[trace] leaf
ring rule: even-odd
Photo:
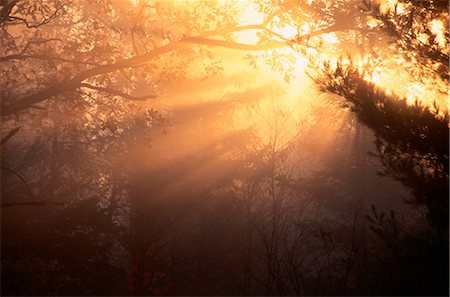
[[[284,81],[288,83],[290,82],[291,78],[289,74],[287,73],[285,73],[284,76]]]

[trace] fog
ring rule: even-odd
[[[441,201],[448,190],[448,146],[440,133],[448,130],[442,67],[438,76],[423,72],[418,80],[394,55],[398,50],[384,31],[358,36],[374,26],[364,19],[370,11],[387,7],[355,9],[354,4],[337,1],[335,6],[319,1],[264,3],[216,1],[98,1],[90,4],[48,0],[31,5],[33,1],[5,1],[0,5],[3,46],[0,67],[2,108],[1,177],[2,295],[140,295],[351,295],[442,294],[448,286],[448,254],[448,225],[436,220],[448,218],[448,208]],[[337,28],[342,13],[354,14],[359,30]],[[417,121],[403,121],[399,129],[391,110],[414,114]],[[429,45],[446,54],[441,38]],[[360,103],[351,96],[373,99],[374,105]],[[376,65],[375,50],[387,55]],[[364,56],[360,48],[373,46],[373,52]],[[411,134],[429,143],[415,143]],[[434,147],[447,147],[443,154]],[[376,39],[379,45],[364,44]],[[439,160],[447,160],[443,169]]]

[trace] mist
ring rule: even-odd
[[[440,56],[424,54],[406,35],[406,50],[392,45],[396,42],[384,26],[385,17],[404,26],[397,7],[409,12],[418,3],[398,0],[394,12],[387,3],[307,1],[271,3],[235,1],[98,1],[91,3],[47,0],[41,1],[0,1],[1,22],[0,95],[2,100],[1,181],[1,290],[3,295],[121,296],[180,295],[294,295],[298,296],[357,295],[443,295],[448,293],[448,142],[448,86]],[[438,31],[440,22],[448,19],[448,12],[417,6],[435,27],[426,30],[428,46],[441,55],[448,55],[448,31]]]

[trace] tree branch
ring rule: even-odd
[[[95,86],[85,83],[81,83],[79,87],[83,87],[87,88],[106,93],[113,95],[119,96],[127,99],[134,100],[144,100],[148,99],[155,98],[158,96],[154,95],[134,96],[117,90],[110,89],[105,87]]]
[[[221,47],[236,50],[257,51],[281,48],[291,46],[292,42],[299,41],[304,38],[315,36],[337,31],[352,30],[363,30],[359,28],[349,27],[340,27],[335,25],[307,34],[293,41],[283,41],[271,40],[264,44],[247,44],[224,40],[206,38],[202,36],[190,37],[161,46],[148,53],[122,60],[116,63],[107,65],[101,65],[81,72],[72,78],[64,82],[58,82],[41,91],[24,97],[9,105],[5,104],[3,106],[2,115],[5,116],[15,114],[35,104],[67,91],[76,89],[82,86],[82,82],[87,79],[95,76],[112,72],[125,68],[131,67],[147,63],[151,60],[166,53],[178,50],[181,46],[195,44],[216,47]],[[229,29],[230,33],[242,30],[259,29],[265,30],[261,25],[250,25],[246,26],[242,26]],[[217,33],[210,33],[215,35]]]
[[[227,34],[234,33],[251,30],[260,30],[265,31],[285,41],[289,41],[290,40],[286,38],[280,34],[279,34],[268,28],[267,28],[265,23],[261,23],[263,24],[255,24],[231,27],[228,27],[224,29],[216,30],[207,32],[203,34],[201,34],[201,37],[206,37],[217,36]]]
[[[5,137],[0,140],[0,145],[3,145],[4,144],[20,130],[20,127],[18,127],[14,129],[9,132]]]
[[[57,205],[65,205],[65,203],[59,202],[49,202],[46,200],[36,200],[34,201],[30,201],[10,202],[2,202],[1,204],[1,208],[4,208],[16,206],[38,206]]]
[[[66,5],[62,5],[54,11],[51,15],[42,19],[41,22],[37,23],[31,24],[25,19],[20,17],[14,16],[9,16],[7,20],[12,21],[16,20],[21,22],[26,25],[27,28],[37,28],[44,25],[48,23],[57,16],[58,12]]]
[[[53,61],[57,61],[76,64],[85,65],[97,66],[101,66],[100,64],[96,63],[80,61],[72,60],[59,57],[53,57],[45,55],[36,55],[16,54],[11,54],[11,55],[0,57],[0,62],[4,62],[12,60],[31,59],[44,60]]]
[[[65,205],[65,203],[59,202],[47,202],[47,200],[25,200],[27,201],[11,202],[1,202],[1,203],[0,207],[3,208],[15,206],[36,206],[57,205]],[[24,183],[31,198],[34,198],[34,195],[29,185],[26,181],[24,177],[17,172],[10,168],[5,167],[1,166],[0,169],[6,170],[10,172],[16,176]],[[16,128],[7,135],[16,130],[17,130],[18,132],[19,128]]]
[[[112,72],[125,68],[147,63],[151,60],[161,55],[178,49],[182,46],[188,44],[200,44],[208,46],[215,46],[228,48],[238,50],[266,50],[272,48],[278,48],[287,46],[287,43],[278,41],[270,41],[264,45],[255,44],[257,45],[245,44],[222,40],[217,40],[200,37],[189,37],[182,40],[173,42],[162,46],[152,51],[142,55],[122,60],[114,64],[104,65],[98,66],[81,72],[71,79],[64,82],[58,82],[45,89],[33,94],[23,97],[12,104],[2,106],[2,116],[12,115],[30,107],[32,105],[40,102],[67,91],[73,90],[80,87],[83,81],[87,79],[95,76]]]

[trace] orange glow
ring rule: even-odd
[[[239,9],[241,12],[238,23],[239,26],[242,26],[255,24],[259,24],[263,23],[264,19],[264,14],[259,12],[258,12],[256,3],[251,2],[247,3],[243,1],[244,2],[239,2],[240,6]],[[250,44],[256,44],[259,40],[258,33],[261,30],[248,30],[244,31],[241,31],[233,34],[237,42],[247,43]]]
[[[326,34],[323,34],[321,37],[323,41],[331,44],[335,44],[339,43],[339,40],[336,34],[334,33],[330,33]]]
[[[287,39],[291,39],[295,38],[295,36],[299,34],[297,27],[293,23],[289,23],[287,24],[283,24],[283,26],[281,27],[277,27],[275,26],[271,29],[275,32],[283,36],[283,38]]]
[[[262,143],[270,143],[274,136],[274,125],[283,125],[275,127],[283,130],[282,136],[278,137],[277,148],[281,148],[288,144],[299,133],[298,128],[301,122],[309,118],[308,112],[319,96],[313,89],[311,81],[306,73],[309,62],[308,58],[297,52],[294,47],[279,48],[264,52],[252,53],[256,62],[256,69],[249,68],[248,61],[242,61],[243,53],[219,48],[211,48],[215,57],[222,62],[225,70],[222,79],[216,82],[228,81],[230,77],[238,77],[242,84],[216,87],[211,85],[207,87],[200,82],[204,76],[202,66],[196,66],[189,71],[189,83],[185,85],[181,96],[180,89],[174,87],[152,106],[167,107],[159,103],[168,102],[167,108],[177,111],[188,109],[200,102],[206,105],[223,100],[230,94],[242,92],[248,89],[272,86],[267,88],[272,91],[259,97],[257,101],[257,112],[249,113],[244,103],[234,109],[232,119],[223,133],[251,128],[258,134]],[[404,73],[400,76],[397,72],[405,65],[405,60],[398,58],[393,62],[398,66],[395,72],[384,64],[375,66],[371,55],[350,57],[358,71],[365,79],[384,89],[389,93],[394,93],[407,99],[407,102],[412,104],[417,100],[430,105],[434,99],[441,104],[445,104],[443,99],[420,83],[414,82],[412,78]],[[305,49],[306,55],[314,56],[320,61],[327,61],[335,67],[339,61],[344,64],[350,64],[350,59],[342,58],[343,52],[339,49],[341,35],[333,32],[317,36],[315,41],[322,43],[321,47],[310,46]],[[275,17],[267,24],[267,28],[276,34],[269,37],[275,40],[293,40],[299,35],[306,35],[312,32],[315,24],[303,23],[299,26],[293,21],[282,21],[279,17]],[[249,1],[236,1],[238,13],[237,26],[259,25],[264,23],[266,16],[260,11],[257,2]],[[245,44],[259,44],[262,31],[254,29],[237,32],[230,34],[234,41]],[[430,30],[439,37],[443,34],[443,23],[437,20],[429,23]],[[267,56],[284,56],[279,62],[280,69],[274,70],[267,62]],[[393,0],[387,0],[382,3],[384,9],[393,8],[397,2]],[[185,3],[202,3],[198,0],[182,2]],[[375,20],[368,21],[374,26],[379,25]],[[144,0],[133,0],[136,6]],[[186,93],[194,100],[186,100]],[[398,86],[392,91],[392,84]],[[309,69],[313,75],[315,70]],[[277,92],[281,88],[285,92]],[[313,3],[309,0],[308,5]],[[211,80],[205,81],[210,84]]]
[[[436,39],[439,45],[443,48],[445,48],[447,44],[447,42],[445,36],[445,28],[444,23],[440,20],[434,19],[436,20],[433,20],[428,24],[431,32],[436,35]]]
[[[408,103],[412,104],[417,100],[421,100],[418,98],[422,98],[426,92],[426,90],[422,83],[409,83],[408,85],[408,89],[406,94],[406,98]]]
[[[2,179],[2,229],[8,237],[2,247],[3,295],[92,295],[145,296],[262,295],[300,296],[359,295],[370,292],[420,293],[432,285],[433,293],[445,293],[440,251],[448,238],[443,231],[448,230],[445,194],[448,154],[444,151],[449,117],[438,118],[450,101],[445,57],[448,53],[447,12],[435,6],[432,12],[399,3],[407,0],[340,1],[320,0],[5,0],[0,3],[0,69]],[[419,101],[423,106],[408,106]]]
[[[394,10],[396,5],[398,4],[398,0],[379,0],[380,6],[380,8],[383,13],[387,13],[388,11],[392,11]]]
[[[393,82],[401,86],[396,93],[407,98],[408,102],[413,102],[417,99],[422,101],[431,96],[414,96],[415,93],[425,95],[428,91],[419,88],[420,83],[412,83],[413,77],[398,76],[398,72],[405,64],[404,59],[398,58],[392,62],[398,65],[398,70],[390,69],[389,60],[375,67],[370,56],[362,56],[354,59],[358,72],[364,75],[364,79],[390,91],[390,86]],[[283,21],[276,15],[265,27],[276,34],[272,35],[260,29],[244,30],[232,34],[234,41],[246,44],[259,44],[262,34],[268,34],[271,39],[280,41],[285,40],[292,40],[299,36],[311,33],[312,24],[304,23],[299,26],[293,21]],[[284,86],[289,89],[295,89],[296,84],[304,85],[307,79],[305,70],[308,65],[308,60],[300,55],[292,48],[272,50],[274,54],[286,56],[279,62],[281,68],[295,78],[292,82]],[[336,65],[338,60],[342,60],[342,52],[336,49],[340,43],[339,36],[334,32],[323,34],[318,37],[324,45],[320,50],[313,47],[306,48],[307,55],[316,56],[320,60],[329,61],[331,65]],[[253,1],[237,1],[236,5],[239,12],[238,25],[242,26],[263,24],[266,17],[259,9],[258,3]],[[264,54],[256,54],[255,58],[258,65],[259,73],[263,76],[259,79],[265,82],[280,81],[280,74],[271,70],[265,65]],[[441,47],[446,47],[444,23],[440,20],[433,20],[427,24],[431,32],[436,35],[436,40]],[[396,10],[396,13],[401,14],[406,11],[405,5],[395,0],[379,0],[383,12]],[[371,28],[379,25],[378,21],[369,18],[368,24]],[[418,39],[426,42],[427,36],[419,34]],[[201,3],[197,0],[192,0],[185,3]],[[143,0],[131,0],[137,5]],[[308,0],[307,4],[312,5],[313,0]],[[439,102],[445,101],[439,98]],[[433,99],[438,95],[434,94]]]

